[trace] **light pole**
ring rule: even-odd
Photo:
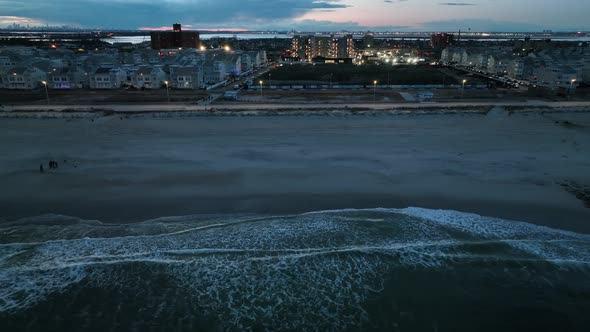
[[[42,81],[40,82],[44,85],[46,96],[46,101],[49,106],[50,102],[48,90],[48,85],[47,81]]]
[[[269,88],[272,84],[272,80],[271,79],[272,75],[273,74],[269,73]]]
[[[574,88],[574,84],[577,80],[576,79],[572,79],[570,83],[570,87],[568,97],[568,99],[572,100],[571,99],[571,95],[573,94]]]
[[[166,87],[167,98],[167,102],[170,103],[169,85],[169,82],[168,81],[164,81],[164,83]]]
[[[262,91],[263,87],[263,81],[261,80],[259,81],[260,87],[260,95],[262,98],[263,94],[263,89]]]
[[[378,82],[376,79],[373,83],[374,87],[373,99],[373,103],[377,102],[376,101],[376,86]]]
[[[467,81],[465,78],[462,82],[461,98],[463,98],[464,94],[465,85],[467,82]]]

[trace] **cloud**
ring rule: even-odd
[[[445,2],[443,3],[439,3],[439,5],[450,6],[473,6],[477,4],[472,3],[454,2]]]
[[[340,0],[271,0],[217,0],[213,1],[193,0],[89,0],[85,1],[73,0],[0,0],[0,12],[7,16],[16,16],[45,21],[70,23],[90,27],[121,28],[135,28],[141,26],[154,26],[169,25],[175,22],[200,25],[207,25],[220,23],[245,26],[249,23],[258,20],[297,18],[312,10],[330,10],[349,7]]]
[[[44,24],[44,22],[37,20],[25,17],[15,16],[0,16],[0,26],[4,26],[13,24],[26,25],[38,26],[39,25]]]
[[[288,22],[273,22],[271,25],[277,30],[285,30],[286,27],[290,30],[309,32],[317,31],[318,32],[328,32],[347,31],[351,32],[366,31],[394,31],[408,29],[408,26],[399,26],[393,25],[373,27],[365,26],[353,21],[343,22],[338,22],[319,20],[305,19],[307,20],[300,20]]]

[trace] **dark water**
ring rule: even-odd
[[[154,220],[132,225],[109,225],[60,216],[48,216],[29,219],[0,227],[0,316],[0,331],[241,331],[245,330],[338,331],[588,331],[590,321],[590,236],[456,212],[413,209],[399,210],[378,209],[322,212],[281,217],[231,216],[194,216]]]

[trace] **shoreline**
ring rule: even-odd
[[[243,196],[203,197],[186,197],[169,200],[129,199],[124,202],[109,200],[78,202],[74,205],[64,202],[47,204],[39,203],[33,208],[14,208],[14,202],[5,202],[0,205],[0,209],[5,213],[0,221],[0,226],[13,223],[19,220],[40,217],[46,215],[56,215],[90,221],[96,220],[106,225],[129,225],[161,218],[193,216],[197,219],[201,216],[211,216],[216,218],[239,215],[263,216],[290,216],[308,213],[355,209],[361,210],[419,208],[461,212],[499,219],[508,222],[521,222],[584,234],[590,234],[590,224],[588,220],[590,210],[572,209],[529,202],[523,204],[463,197],[453,197],[429,195],[409,195],[404,197],[398,194],[353,194],[341,194],[285,193],[276,195],[262,194]],[[567,223],[562,222],[567,218]]]

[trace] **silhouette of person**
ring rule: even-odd
[[[43,164],[40,164],[40,168],[38,169],[40,169],[40,173],[43,173],[44,171],[44,169]]]

